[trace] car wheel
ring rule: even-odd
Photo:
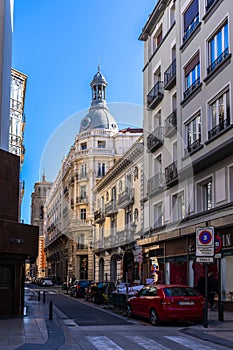
[[[127,305],[126,312],[127,313],[127,317],[131,318],[133,314],[132,311],[132,309],[130,305]]]
[[[153,326],[159,325],[160,321],[157,313],[155,309],[151,309],[150,314],[150,321]]]

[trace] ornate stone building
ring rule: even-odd
[[[94,278],[101,281],[107,279],[115,283],[119,280],[133,282],[142,280],[141,267],[142,260],[141,247],[137,247],[136,240],[141,237],[143,230],[143,204],[141,200],[143,193],[143,183],[144,179],[143,172],[143,137],[141,136],[119,160],[115,164],[108,172],[96,185],[93,190],[95,197],[94,228],[93,233],[92,246],[94,254]]]
[[[91,245],[94,226],[94,212],[95,198],[92,191],[97,182],[101,180],[118,159],[123,155],[142,133],[142,129],[135,129],[129,128],[122,130],[118,130],[118,126],[114,118],[109,111],[106,101],[106,94],[107,82],[99,68],[91,83],[92,97],[92,102],[88,114],[81,120],[79,132],[76,137],[73,144],[70,149],[68,154],[62,162],[62,166],[52,187],[46,202],[46,235],[45,246],[47,261],[47,271],[48,275],[53,276],[59,282],[65,281],[72,277],[94,279],[94,274],[93,254]]]

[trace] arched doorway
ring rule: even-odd
[[[102,258],[100,258],[99,263],[99,281],[104,281],[104,259]]]
[[[125,282],[126,280],[126,272],[128,275],[128,281],[129,283],[133,282],[135,278],[134,267],[134,256],[131,250],[129,250],[125,252],[123,260],[123,278]]]
[[[110,268],[110,281],[116,283],[117,281],[117,259],[116,255],[114,255],[111,257]]]

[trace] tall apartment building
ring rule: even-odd
[[[14,154],[18,155],[20,157],[21,167],[24,161],[25,148],[23,143],[24,139],[25,116],[24,113],[25,95],[26,89],[27,77],[25,74],[18,71],[12,68],[11,71],[11,83],[10,106],[10,117],[9,140],[9,151]]]
[[[228,301],[233,288],[232,267],[233,259],[233,143],[232,85],[233,77],[232,53],[233,42],[232,31],[233,3],[229,0],[181,0],[177,1],[159,0],[148,19],[139,37],[144,43],[144,103],[145,107],[144,122],[144,143],[147,148],[144,154],[144,166],[147,183],[144,190],[144,237],[137,243],[142,245],[145,259],[144,266],[149,265],[154,257],[158,258],[160,272],[159,277],[162,282],[181,282],[196,286],[198,278],[204,273],[204,265],[196,261],[196,228],[214,227],[215,235],[219,235],[222,241],[221,259],[213,259],[208,268],[217,276],[219,262],[222,269],[222,297]]]
[[[20,157],[20,169],[21,171],[24,161],[25,150],[24,141],[25,115],[24,113],[25,97],[27,78],[25,74],[16,70],[12,68],[11,71],[11,80],[10,103],[10,114],[9,137],[9,152],[10,152]],[[19,205],[19,219],[20,217],[20,210],[23,198],[24,192],[24,182],[20,177],[20,182]]]
[[[141,247],[137,247],[136,240],[141,237],[143,230],[143,205],[141,202],[143,191],[143,136],[141,136],[96,185],[93,189],[95,200],[94,223],[92,242],[92,249],[94,253],[94,280],[101,281],[107,279],[115,283],[119,280],[130,282],[141,281],[141,264],[142,256]]]
[[[81,120],[79,132],[76,136],[75,140],[63,162],[57,177],[52,186],[46,202],[46,235],[45,246],[47,262],[47,274],[54,277],[58,282],[65,281],[74,276],[79,279],[93,279],[94,274],[93,257],[93,253],[90,244],[92,240],[94,219],[94,204],[95,199],[92,190],[95,185],[107,172],[114,164],[119,157],[123,155],[142,133],[142,129],[134,129],[130,128],[122,130],[118,130],[118,126],[114,118],[110,113],[106,101],[106,94],[107,82],[99,68],[91,83],[92,99],[91,106],[87,115]]]
[[[42,176],[42,181],[35,183],[34,187],[34,191],[31,196],[31,224],[39,227],[38,255],[35,263],[31,265],[30,277],[45,277],[46,265],[46,258],[44,250],[45,243],[44,220],[44,207],[47,195],[51,187],[52,183],[46,181],[45,175]]]

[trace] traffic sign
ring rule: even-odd
[[[220,252],[222,247],[222,240],[220,236],[216,235],[214,239],[214,250],[215,254]]]
[[[213,257],[214,255],[214,228],[212,227],[206,227],[204,228],[197,228],[196,231],[196,256],[209,257]]]

